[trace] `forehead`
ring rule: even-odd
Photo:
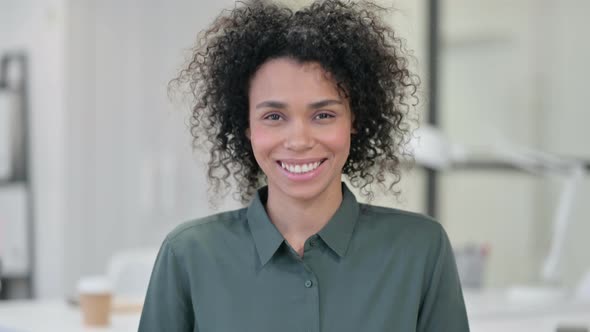
[[[293,98],[324,98],[326,97],[339,98],[336,83],[330,74],[317,62],[308,62],[302,63],[290,58],[280,58],[267,61],[259,68],[253,76],[251,81],[249,94],[251,99],[257,100],[263,98],[282,98],[286,99]]]

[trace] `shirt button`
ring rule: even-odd
[[[305,284],[304,284],[306,288],[308,288],[312,287],[313,283],[311,280],[309,280],[305,281]]]

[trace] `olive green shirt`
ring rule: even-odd
[[[138,331],[261,332],[387,332],[464,332],[469,330],[462,292],[451,246],[445,232],[439,223],[423,215],[392,209],[360,204],[343,183],[343,201],[335,214],[323,229],[305,242],[303,258],[299,257],[271,222],[264,208],[267,194],[267,188],[260,189],[249,207],[215,215],[183,224],[170,233],[162,244],[152,274]]]

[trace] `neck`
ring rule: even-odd
[[[316,197],[308,200],[299,200],[288,196],[273,186],[269,185],[268,192],[268,198],[266,206],[267,212],[271,221],[287,241],[300,256],[303,256],[303,247],[305,242],[308,238],[321,230],[335,213],[339,207],[342,201],[342,193],[340,181]]]

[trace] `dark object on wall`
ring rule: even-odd
[[[26,234],[27,269],[23,275],[6,275],[6,264],[2,264],[0,256],[0,266],[4,266],[4,270],[0,270],[0,282],[2,286],[0,290],[0,299],[19,297],[34,298],[33,288],[34,258],[34,231],[33,197],[31,180],[30,143],[31,131],[29,117],[29,96],[28,92],[29,76],[29,66],[27,54],[20,52],[3,54],[0,58],[0,90],[9,101],[2,120],[9,122],[2,127],[8,128],[10,132],[6,135],[10,141],[6,147],[8,162],[6,176],[0,179],[0,190],[19,185],[25,187],[26,197],[26,218],[25,222]]]

